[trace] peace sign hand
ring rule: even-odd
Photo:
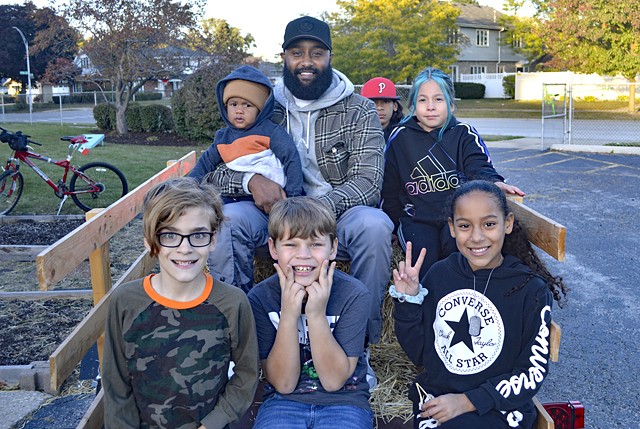
[[[419,277],[420,270],[426,255],[426,249],[423,247],[414,266],[412,263],[412,243],[409,241],[406,246],[406,251],[405,260],[398,263],[398,268],[393,270],[393,277],[396,291],[407,295],[416,296],[418,293],[420,288]]]

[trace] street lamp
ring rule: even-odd
[[[29,56],[29,52],[28,43],[22,31],[18,28],[14,26],[13,28],[18,31],[21,36],[24,43],[25,48],[26,52],[27,72],[28,86],[28,101],[29,107],[30,123],[32,123],[32,101],[31,90],[32,92],[31,83],[30,63]]]

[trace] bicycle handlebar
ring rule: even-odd
[[[7,143],[15,150],[26,150],[26,146],[29,144],[33,144],[37,145],[42,146],[42,144],[29,139],[30,135],[22,134],[22,131],[18,131],[14,133],[7,130],[0,126],[1,133],[0,134],[0,141]]]

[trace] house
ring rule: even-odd
[[[18,81],[15,81],[10,78],[0,78],[0,93],[8,95],[16,95],[20,93],[22,85],[22,83]]]
[[[453,31],[449,36],[449,42],[459,44],[461,52],[456,62],[450,66],[451,75],[454,81],[458,81],[461,74],[513,73],[520,71],[528,71],[528,65],[525,57],[514,52],[511,46],[504,45],[505,29],[500,23],[500,18],[503,14],[491,7],[471,4],[454,4],[460,11],[457,22],[459,28]]]

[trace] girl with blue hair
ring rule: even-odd
[[[516,186],[506,184],[504,178],[496,172],[485,144],[478,132],[469,124],[458,121],[455,117],[455,92],[453,83],[449,75],[439,69],[428,67],[417,75],[410,90],[408,112],[389,138],[386,151],[384,179],[382,191],[382,208],[394,223],[399,244],[406,252],[406,243],[411,241],[417,249],[424,248],[428,250],[420,274],[421,279],[430,266],[456,250],[455,242],[451,236],[443,210],[450,195],[462,184],[473,179],[483,179],[494,183],[506,193],[524,196],[523,192]]]

